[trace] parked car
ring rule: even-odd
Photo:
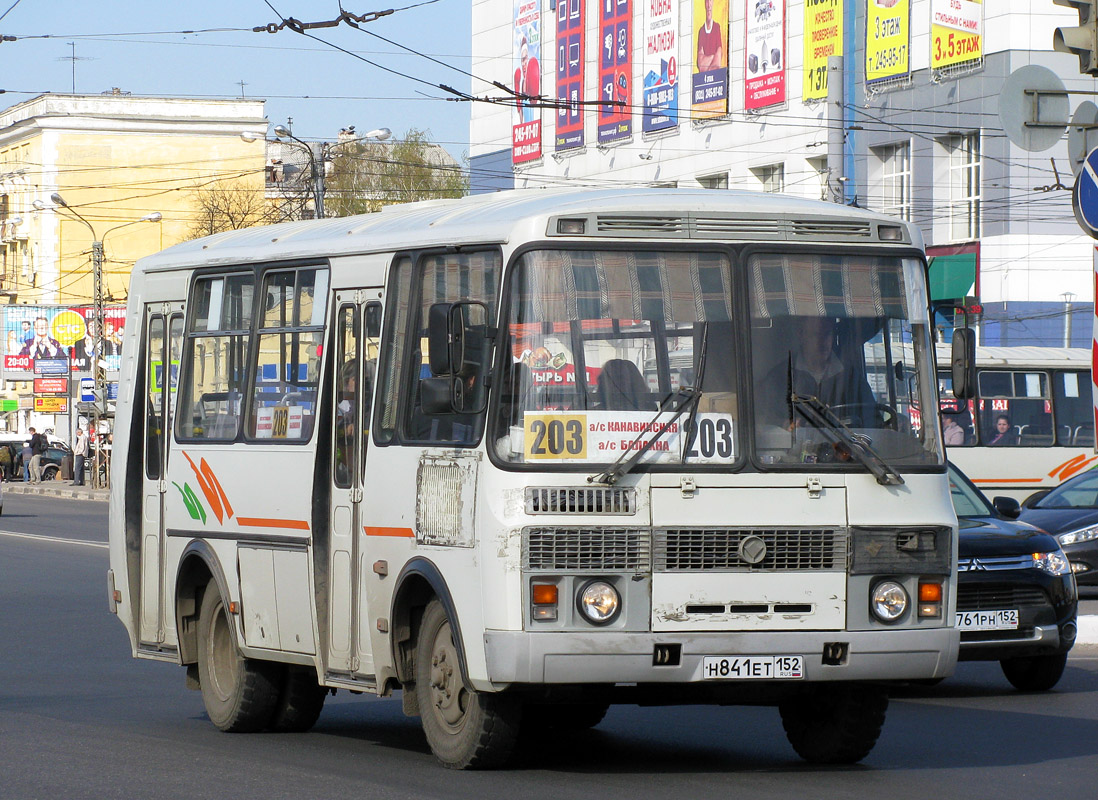
[[[49,447],[42,460],[42,477],[44,481],[55,480],[61,468],[62,459],[72,453],[69,447],[61,441],[51,441]],[[5,477],[9,480],[21,481],[23,477],[22,449],[23,441],[0,441],[0,447],[8,448],[10,455],[11,473]]]
[[[1033,525],[1015,520],[1021,509],[1014,498],[996,497],[992,503],[952,464],[948,465],[952,499],[960,523],[956,625],[960,632],[960,660],[998,660],[1009,683],[1022,691],[1044,691],[1052,688],[1060,680],[1077,634],[1077,590],[1067,557],[1054,537]]]
[[[1041,491],[1027,498],[1023,503],[1020,519],[1037,526],[1055,536],[1068,558],[1079,588],[1098,587],[1098,471],[1088,471],[1066,481],[1054,489]]]

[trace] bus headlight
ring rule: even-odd
[[[885,580],[877,583],[873,588],[871,594],[871,611],[881,621],[885,623],[892,623],[896,621],[906,612],[909,601],[907,593],[900,583],[890,580]]]
[[[577,597],[577,606],[585,619],[595,625],[605,625],[610,623],[619,615],[622,604],[620,594],[609,582],[602,580],[593,580],[584,585]]]

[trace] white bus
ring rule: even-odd
[[[490,767],[508,759],[520,727],[575,729],[598,724],[610,703],[777,705],[793,748],[812,762],[851,762],[863,758],[877,741],[891,681],[941,678],[955,668],[956,526],[941,444],[923,254],[917,228],[869,212],[757,193],[663,190],[513,192],[384,209],[381,213],[232,232],[181,244],[140,261],[132,274],[115,436],[110,522],[109,602],[129,633],[133,655],[183,665],[215,725],[226,731],[309,729],[328,690],[402,694],[404,712],[419,716],[432,752],[449,767]],[[808,340],[824,342],[812,362]]]
[[[1078,473],[1098,466],[1095,441],[1090,350],[1083,348],[1008,347],[980,346],[976,352],[976,397],[962,403],[951,398],[952,382],[946,349],[939,347],[939,383],[945,430],[944,438],[949,458],[988,495],[1005,495],[1020,501],[1036,491],[1052,488]]]

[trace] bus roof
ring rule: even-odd
[[[298,258],[335,256],[436,246],[507,242],[517,233],[532,239],[546,238],[549,219],[560,216],[587,217],[589,234],[606,238],[647,238],[737,241],[764,240],[867,244],[880,243],[878,224],[903,227],[902,243],[922,247],[919,230],[894,218],[846,206],[769,193],[727,190],[647,188],[617,188],[594,190],[556,189],[515,190],[448,200],[436,200],[385,207],[381,212],[349,217],[302,221],[231,231],[181,243],[138,261],[135,271],[142,272]]]

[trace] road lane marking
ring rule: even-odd
[[[5,536],[17,538],[22,538],[60,543],[77,545],[107,549],[109,543],[49,536],[37,534],[33,534],[11,531],[0,530],[0,536]]]

